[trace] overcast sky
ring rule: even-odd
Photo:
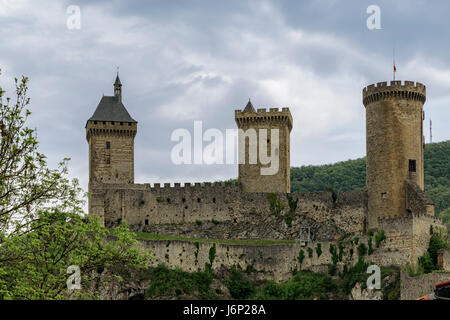
[[[93,114],[103,94],[112,95],[117,65],[123,86],[123,101],[131,116],[139,122],[135,145],[135,181],[141,183],[212,181],[237,177],[237,165],[173,165],[170,158],[170,151],[176,143],[170,140],[171,133],[179,127],[193,132],[194,120],[203,120],[203,130],[235,128],[234,109],[243,109],[250,97],[255,108],[289,107],[295,121],[291,136],[291,166],[332,163],[365,156],[365,110],[362,104],[362,87],[375,82],[392,80],[393,47],[396,53],[397,79],[423,82],[427,87],[425,135],[429,142],[429,119],[433,119],[433,141],[450,140],[450,42],[449,1],[265,1],[206,1],[194,0],[172,1],[110,1],[0,0],[0,66],[2,73],[0,84],[10,96],[14,77],[24,75],[30,78],[31,117],[30,126],[37,128],[41,151],[47,155],[52,166],[65,157],[71,157],[70,171],[87,189],[88,173],[88,147],[85,137],[85,121]],[[369,30],[366,25],[367,7],[373,3],[381,8],[381,29]],[[67,29],[67,8],[71,5],[80,6],[81,29]]]

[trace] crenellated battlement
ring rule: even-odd
[[[376,85],[372,84],[368,86],[363,89],[363,104],[366,106],[371,103],[384,99],[395,98],[417,100],[425,104],[426,96],[426,86],[421,83],[412,81],[404,81],[402,84],[402,81],[391,81],[389,86],[387,82],[378,82]]]
[[[89,141],[90,136],[100,136],[98,135],[121,137],[119,136],[128,137],[135,137],[137,130],[137,123],[126,122],[108,121],[96,121],[88,120],[86,126],[86,139]]]
[[[241,110],[235,110],[235,120],[238,125],[249,123],[274,121],[275,122],[287,122],[290,131],[292,128],[293,119],[291,114],[289,108],[281,108],[281,110],[278,108],[271,108],[269,109],[261,108],[254,112],[248,112]]]
[[[380,226],[385,225],[390,225],[399,224],[406,225],[410,223],[414,222],[415,219],[420,220],[424,220],[434,224],[442,224],[442,220],[436,217],[425,214],[417,213],[413,213],[406,216],[396,216],[378,217],[378,222]]]
[[[233,183],[229,181],[224,182],[219,182],[215,183],[209,182],[202,183],[198,182],[193,183],[187,182],[183,183],[183,185],[180,183],[165,183],[161,184],[161,183],[148,184],[149,188],[152,191],[169,190],[178,191],[176,190],[185,191],[191,190],[195,191],[200,190],[207,192],[215,190],[221,190],[233,188],[239,188],[239,183]]]

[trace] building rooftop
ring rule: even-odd
[[[94,113],[91,118],[88,119],[88,121],[107,121],[128,122],[132,122],[137,123],[130,115],[122,103],[117,96],[103,96]]]

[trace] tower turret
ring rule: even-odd
[[[389,86],[386,81],[370,85],[363,89],[363,103],[366,109],[366,146],[367,150],[366,169],[366,181],[368,192],[368,228],[375,228],[379,225],[376,219],[389,216],[394,217],[408,215],[406,196],[406,181],[417,185],[422,190],[424,189],[423,138],[423,108],[426,98],[426,89],[423,84],[406,81],[402,85],[401,81],[391,81]]]
[[[121,104],[122,101],[122,85],[119,76],[118,72],[116,78],[114,85],[114,96],[118,99]]]
[[[244,192],[290,192],[290,133],[293,121],[291,114],[288,108],[282,108],[281,112],[278,108],[272,108],[268,111],[261,109],[255,110],[250,100],[244,110],[235,110],[235,120],[239,130],[239,180]]]
[[[86,124],[86,138],[89,145],[89,182],[90,188],[93,184],[100,183],[134,183],[134,140],[137,130],[137,122],[131,117],[122,103],[121,96],[121,84],[118,75],[114,84],[114,96],[103,96],[94,113],[89,119]]]

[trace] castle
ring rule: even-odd
[[[114,86],[114,96],[103,96],[93,115],[86,123],[86,138],[89,145],[89,213],[100,217],[106,226],[112,227],[125,220],[134,230],[199,238],[226,239],[298,239],[302,242],[275,248],[219,245],[217,251],[217,265],[252,265],[271,272],[274,279],[283,279],[296,264],[299,250],[315,248],[319,242],[324,248],[324,255],[310,256],[303,265],[313,270],[330,262],[332,258],[325,247],[332,247],[350,235],[359,235],[362,242],[367,240],[368,231],[376,232],[383,230],[387,238],[370,258],[374,263],[400,265],[416,261],[427,250],[431,226],[442,226],[442,222],[434,216],[434,205],[424,192],[423,135],[423,108],[426,98],[426,87],[420,83],[395,81],[372,84],[362,90],[362,101],[366,109],[367,189],[336,193],[330,192],[290,193],[290,133],[294,123],[289,108],[255,109],[250,101],[244,109],[235,111],[235,120],[238,128],[243,130],[254,129],[259,139],[260,129],[279,131],[279,146],[272,150],[270,138],[266,139],[269,153],[274,152],[279,156],[279,169],[274,175],[261,175],[260,170],[266,166],[259,161],[253,164],[245,161],[240,162],[238,183],[210,183],[138,184],[134,184],[134,141],[137,131],[137,123],[127,111],[122,102],[122,86],[118,74]],[[207,243],[195,248],[192,243],[147,241],[147,245],[155,250],[158,260],[174,267],[193,270],[203,265],[197,261],[203,256],[207,262]],[[246,161],[250,157],[250,140],[245,137],[238,142]],[[357,242],[350,241],[346,261],[354,261]],[[187,254],[188,250],[197,251],[196,259]],[[265,259],[258,253],[265,252]]]

